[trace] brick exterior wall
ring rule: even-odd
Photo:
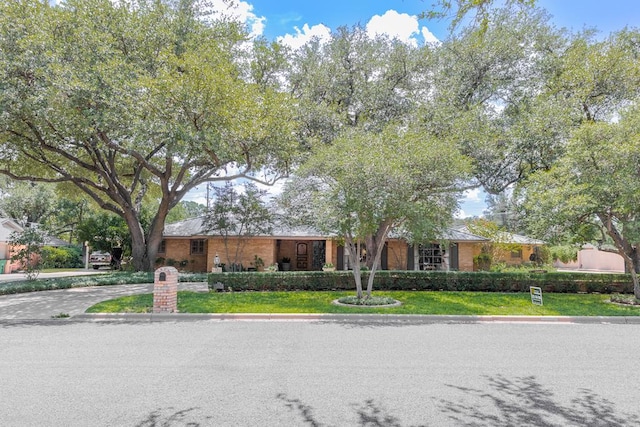
[[[161,267],[155,271],[154,278],[154,294],[153,313],[172,313],[177,312],[177,296],[178,270],[173,267]]]
[[[474,271],[473,258],[478,255],[481,251],[481,244],[476,243],[464,242],[458,242],[458,261],[459,271]]]
[[[229,260],[222,237],[210,237],[205,239],[204,254],[191,254],[191,241],[198,239],[182,238],[166,238],[166,251],[158,256],[165,260],[157,266],[168,265],[168,261],[173,260],[175,267],[182,271],[210,272],[214,266],[214,258],[217,253],[221,263],[228,265],[234,261],[236,244],[236,239],[229,239],[228,246],[230,254]],[[296,248],[298,243],[306,243],[308,250],[306,257],[307,270],[311,269],[313,250],[313,240],[297,239],[282,239],[255,237],[246,241],[243,251],[237,262],[241,263],[245,269],[253,267],[254,259],[256,255],[263,260],[265,269],[275,263],[281,264],[283,256],[291,259],[291,271],[301,270],[298,266]],[[407,243],[402,240],[388,240],[387,257],[387,262],[389,270],[407,270]],[[458,271],[474,271],[473,258],[481,253],[482,244],[473,242],[458,242]],[[337,265],[338,242],[329,240],[326,244],[326,261]],[[523,245],[522,258],[508,258],[504,260],[509,264],[518,264],[528,261],[530,254],[534,251],[533,246]]]
[[[389,240],[387,246],[387,258],[388,268],[391,270],[406,270],[408,263],[407,264],[408,247],[406,242],[401,240]]]

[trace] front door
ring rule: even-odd
[[[296,245],[296,270],[301,270],[303,271],[308,269],[308,261],[309,257],[308,252],[308,244],[305,242],[298,242]]]

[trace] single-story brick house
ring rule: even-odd
[[[217,255],[219,262],[228,266],[235,263],[242,264],[243,268],[255,268],[255,261],[258,257],[266,267],[277,263],[280,270],[287,269],[283,260],[290,260],[288,268],[292,271],[302,271],[321,270],[324,263],[331,263],[339,270],[348,270],[352,261],[336,236],[326,236],[310,228],[293,228],[275,227],[270,235],[251,236],[240,242],[237,237],[230,237],[226,240],[218,234],[206,231],[203,227],[203,217],[198,217],[166,225],[163,239],[158,255],[157,265],[174,265],[187,271],[213,271]],[[395,238],[388,239],[382,254],[381,266],[382,270],[449,270],[474,271],[474,257],[480,253],[483,245],[487,243],[487,239],[464,231],[451,229],[436,242],[426,245],[409,245],[406,240]],[[521,251],[511,254],[510,264],[527,262],[535,247],[545,242],[514,235],[523,242]],[[244,248],[236,254],[239,242]]]

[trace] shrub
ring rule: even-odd
[[[41,250],[41,264],[43,268],[79,268],[83,266],[82,257],[82,252],[81,248],[76,246],[58,247],[45,246]]]
[[[554,246],[549,248],[550,257],[555,261],[559,261],[566,264],[577,260],[578,257],[579,247],[575,245],[564,245],[562,246]]]
[[[515,272],[500,273],[492,272],[449,272],[427,271],[381,271],[376,273],[373,291],[394,290],[408,291],[413,290],[427,290],[503,292],[529,292],[529,286],[541,287],[545,292],[570,293],[586,292],[611,293],[631,293],[633,288],[630,276],[625,274],[599,274],[554,272],[550,273]],[[347,271],[329,272],[312,271],[314,272],[277,272],[268,274],[255,272],[233,273],[208,273],[209,290],[216,283],[223,283],[227,289],[231,288],[235,291],[293,291],[297,290],[314,291],[355,290],[352,272]],[[369,273],[364,272],[361,280],[366,281]]]

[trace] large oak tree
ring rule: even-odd
[[[92,198],[99,206],[124,218],[131,234],[133,263],[137,270],[152,269],[161,239],[167,213],[194,187],[205,182],[243,177],[272,181],[286,172],[294,140],[288,98],[267,85],[251,80],[251,52],[246,35],[237,23],[200,15],[201,6],[197,0],[164,1],[160,0],[70,0],[53,7],[45,0],[1,0],[0,8],[0,172],[14,179],[50,182],[69,182]],[[142,205],[150,200],[157,206],[147,231],[141,225]]]

